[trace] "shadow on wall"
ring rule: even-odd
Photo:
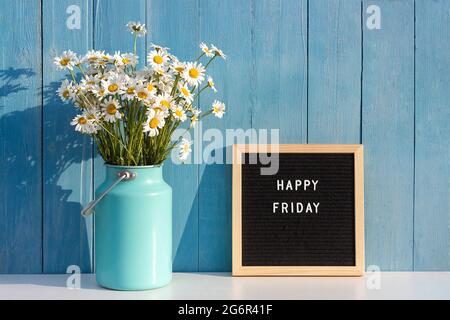
[[[200,209],[199,240],[200,238],[199,249],[199,271],[227,272],[231,271],[232,265],[232,165],[227,163],[226,154],[232,154],[232,146],[225,146],[211,150],[211,154],[207,155],[208,159],[206,164],[200,169],[200,178],[198,192],[202,200]],[[212,163],[214,158],[219,163]]]
[[[21,267],[18,263],[33,264],[33,261],[23,261],[24,252],[29,253],[31,244],[23,241],[31,241],[23,234],[38,233],[42,238],[44,250],[43,272],[65,272],[65,268],[71,264],[77,264],[85,271],[90,271],[90,258],[87,237],[87,232],[79,232],[86,229],[85,222],[80,215],[81,208],[78,195],[73,196],[74,189],[66,189],[58,183],[64,172],[72,165],[90,159],[91,155],[91,144],[89,138],[76,134],[68,121],[73,117],[74,109],[62,104],[56,92],[61,82],[53,82],[43,88],[45,115],[42,130],[44,145],[42,149],[38,139],[41,135],[41,123],[37,123],[41,118],[41,105],[28,106],[22,110],[13,104],[20,99],[13,96],[29,89],[26,85],[35,74],[33,70],[24,68],[0,70],[0,122],[1,142],[0,157],[2,161],[2,181],[0,185],[0,193],[5,202],[0,211],[0,219],[9,227],[4,240],[9,244],[0,250],[0,260],[7,261],[8,266],[0,266],[0,272],[17,272]],[[43,204],[44,220],[43,230],[45,234],[41,234],[41,212],[36,212],[40,199],[40,192],[44,192]],[[30,224],[30,215],[36,216],[36,224]],[[44,161],[44,172],[39,176],[41,161]],[[27,259],[33,259],[37,253],[32,252]],[[36,95],[40,96],[41,88]],[[32,195],[30,191],[38,193]]]
[[[32,69],[10,69],[0,70],[0,135],[1,139],[0,158],[2,162],[0,193],[4,200],[0,210],[0,221],[7,221],[2,225],[9,230],[0,235],[2,242],[8,244],[0,246],[0,261],[8,261],[0,266],[0,272],[23,273],[33,272],[64,273],[69,265],[75,264],[81,267],[82,272],[92,272],[92,223],[80,216],[81,207],[80,200],[86,203],[89,199],[91,177],[88,172],[84,172],[85,185],[80,185],[80,164],[86,170],[92,154],[92,145],[89,137],[76,133],[69,123],[77,111],[69,104],[62,104],[56,92],[60,85],[59,81],[52,82],[42,89],[45,110],[42,124],[38,122],[41,117],[41,105],[36,105],[21,109],[11,101],[20,101],[14,96],[31,89],[25,85],[36,75]],[[197,225],[199,193],[202,195],[200,234],[199,253],[200,270],[227,271],[231,270],[231,166],[223,164],[210,164],[202,167],[199,184],[190,207],[177,208],[190,211],[178,243],[174,247],[174,266],[177,271],[197,271],[192,261],[192,238]],[[39,259],[41,255],[41,244],[43,248],[43,269],[28,269],[24,266],[34,263],[31,259]],[[181,186],[172,185],[175,194],[182,194]],[[41,135],[41,124],[43,131],[43,148],[38,141]],[[42,212],[40,206],[41,192],[43,192]],[[41,160],[44,172],[40,175]],[[34,237],[26,236],[34,233]],[[41,94],[40,88],[36,94]],[[43,241],[38,244],[33,242]]]

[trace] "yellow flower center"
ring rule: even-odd
[[[69,90],[66,89],[62,94],[63,97],[67,99],[68,97],[69,99],[70,94]]]
[[[148,84],[147,86],[147,90],[151,92],[152,90],[153,92],[154,86],[152,84]]]
[[[97,57],[95,56],[91,56],[87,59],[90,61],[96,61],[97,59]]]
[[[69,64],[70,60],[70,58],[64,57],[66,58],[62,58],[60,61],[60,64],[63,66],[67,66]]]
[[[154,107],[153,109],[157,112],[162,112],[162,109],[159,107]]]
[[[117,109],[115,105],[113,104],[109,104],[106,109],[107,113],[111,115],[114,115],[117,111]]]
[[[216,105],[215,107],[214,105],[213,110],[215,113],[219,112],[219,109]]]
[[[145,91],[141,91],[139,92],[138,93],[138,97],[141,99],[147,99],[148,95]]]
[[[94,120],[95,118],[96,117],[92,114],[90,115],[88,115],[88,119],[90,120]]]
[[[160,104],[165,107],[168,108],[170,107],[170,102],[166,100],[161,100]]]
[[[102,58],[107,61],[109,61],[109,57],[107,56],[103,56]]]
[[[190,93],[189,90],[184,87],[183,88],[182,86],[181,91],[184,96],[189,96]]]
[[[188,153],[189,151],[189,146],[190,148],[189,143],[188,145],[187,143],[183,145],[183,151],[184,153]]]
[[[78,123],[82,125],[86,124],[87,123],[87,119],[85,117],[81,117],[78,119]]]
[[[158,125],[159,124],[159,120],[156,118],[152,118],[149,123],[149,125],[151,129],[155,129]]]
[[[208,84],[210,87],[214,87],[215,84],[214,83],[211,79],[210,81],[209,79]]]
[[[184,66],[179,66],[175,67],[175,69],[176,71],[182,73],[180,72],[184,71],[185,67],[184,69]]]
[[[122,63],[126,65],[130,63],[130,60],[127,58],[123,58],[122,61]]]
[[[158,64],[162,64],[163,62],[163,58],[159,55],[155,55],[153,58],[154,63]]]
[[[180,109],[177,109],[175,112],[175,113],[177,117],[181,117],[183,113],[182,112]]]
[[[98,91],[98,95],[101,96],[103,96],[105,92],[105,90],[103,89],[99,89]]]
[[[133,87],[129,87],[126,92],[128,93],[126,94],[130,94],[130,95],[134,93],[135,92],[135,88]]]
[[[116,92],[118,89],[118,85],[116,84],[111,84],[108,86],[108,90],[111,92]]]
[[[191,68],[189,71],[189,76],[192,78],[197,78],[199,75],[199,71],[195,68]]]

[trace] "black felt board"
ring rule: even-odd
[[[248,164],[249,153],[243,154],[242,175],[242,266],[355,266],[355,227],[354,174],[354,154],[340,153],[279,153],[279,169],[277,175],[260,175],[261,164]],[[318,213],[273,213],[273,201],[278,202],[320,202]],[[277,191],[277,179],[312,179],[319,180],[317,191]]]

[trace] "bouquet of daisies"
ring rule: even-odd
[[[71,122],[77,132],[92,136],[102,157],[107,164],[136,166],[145,165],[157,165],[162,163],[173,149],[178,146],[180,159],[185,161],[191,151],[192,142],[181,137],[173,141],[172,136],[175,130],[184,123],[186,130],[193,128],[198,121],[208,115],[212,114],[221,119],[225,111],[225,105],[216,99],[209,110],[204,112],[195,106],[201,93],[207,89],[217,92],[212,77],[206,77],[206,70],[213,60],[218,57],[225,59],[224,53],[213,45],[199,44],[202,52],[194,62],[182,62],[169,53],[169,49],[152,44],[152,48],[147,57],[147,66],[141,70],[137,70],[138,58],[136,51],[137,38],[145,35],[147,31],[144,24],[131,22],[126,25],[134,36],[134,53],[117,52],[113,55],[100,51],[89,51],[85,56],[81,57],[69,50],[54,59],[57,68],[70,72],[70,78],[63,81],[57,93],[63,101],[73,103],[79,113]],[[200,60],[207,58],[207,62],[204,66]]]

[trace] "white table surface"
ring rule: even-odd
[[[370,274],[363,277],[256,277],[233,277],[228,273],[175,273],[172,281],[168,286],[158,289],[145,291],[131,292],[114,291],[101,288],[95,283],[95,275],[89,274],[81,275],[81,289],[69,289],[65,286],[68,275],[0,275],[0,299],[181,299],[262,299],[266,300],[279,299],[450,299],[450,272],[384,272],[380,274],[380,289],[371,289],[367,284],[374,275]]]

